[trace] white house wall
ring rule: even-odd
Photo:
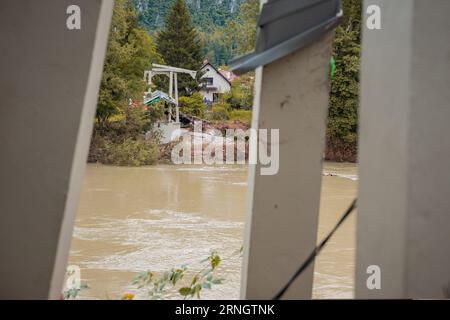
[[[226,93],[230,91],[231,87],[230,83],[211,66],[207,64],[201,71],[205,73],[204,74],[201,79],[208,78],[212,78],[213,82],[212,87],[217,88],[213,90],[201,90],[200,93],[209,100],[213,101],[213,94],[216,93]]]
[[[214,92],[212,91],[201,90],[200,93],[203,97],[210,101],[213,101],[214,99]]]

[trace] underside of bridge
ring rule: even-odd
[[[450,2],[446,0],[365,0],[364,8],[371,4],[380,6],[382,13],[382,30],[364,30],[360,127],[360,174],[356,274],[356,298],[444,298],[450,291],[450,164],[450,141],[447,137],[450,114],[450,18]],[[113,0],[1,0],[0,8],[0,166],[0,299],[60,299],[73,227],[90,140],[113,5]],[[280,129],[280,172],[273,176],[260,176],[260,166],[250,167],[242,288],[242,299],[270,299],[280,290],[316,244],[325,131],[330,86],[328,62],[332,53],[333,31],[329,30],[307,45],[258,68],[253,128]],[[287,299],[311,299],[313,271],[312,265],[293,285],[286,295]],[[381,269],[381,288],[369,288],[367,282],[371,265]],[[76,23],[69,19],[79,10],[82,19]]]
[[[364,29],[362,61],[360,119],[360,179],[358,209],[355,298],[448,298],[450,282],[450,196],[450,139],[447,139],[450,114],[450,41],[450,21],[447,17],[450,7],[450,2],[444,0],[432,1],[414,0],[408,1],[366,0],[363,5],[364,23],[369,17],[366,9],[376,4],[381,10],[382,30]],[[316,242],[321,178],[323,142],[327,112],[329,85],[326,65],[331,53],[331,32],[306,47],[265,65],[257,71],[257,86],[253,127],[280,129],[280,173],[272,177],[258,175],[259,166],[250,170],[245,246],[246,250],[243,269],[242,298],[253,299],[270,299],[283,287],[313,249]],[[311,298],[314,266],[310,266],[293,284],[283,297],[287,299]],[[264,61],[272,56],[260,53],[249,61]],[[372,285],[373,276],[379,276],[381,285]],[[273,1],[272,8],[283,3]],[[299,2],[292,1],[292,6],[301,6]]]
[[[113,0],[41,0],[1,0],[0,5],[0,143],[2,150],[0,161],[0,299],[60,299],[75,217],[92,130],[113,5]],[[71,15],[79,14],[80,24],[71,21]]]

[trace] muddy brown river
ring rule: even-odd
[[[244,213],[247,184],[247,168],[243,166],[208,167],[159,165],[150,167],[130,168],[89,165],[85,177],[72,244],[69,263],[81,267],[82,282],[89,284],[89,288],[80,292],[79,299],[117,299],[127,292],[132,292],[139,298],[146,298],[146,290],[136,288],[129,283],[140,272],[149,270],[160,273],[185,264],[194,272],[202,269],[201,261],[213,251],[217,251],[224,260],[218,272],[218,276],[225,279],[224,283],[202,293],[202,299],[237,299],[239,294],[241,259],[236,253],[243,245]],[[316,262],[314,284],[314,298],[352,298],[355,248],[355,217],[351,216],[327,246]],[[355,196],[357,187],[357,166],[352,164],[325,163],[324,171],[319,228],[319,239],[323,237],[334,225]],[[167,298],[180,298],[175,292],[169,292]]]

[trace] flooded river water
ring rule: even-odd
[[[242,166],[206,167],[161,165],[150,167],[130,168],[89,165],[85,177],[72,244],[69,264],[81,267],[82,280],[91,288],[80,292],[80,299],[116,299],[126,292],[136,293],[138,298],[145,298],[144,292],[129,285],[138,272],[146,271],[163,272],[187,264],[191,270],[202,269],[201,261],[213,251],[217,251],[224,259],[219,272],[220,277],[225,279],[224,283],[203,294],[203,299],[238,299],[239,292],[241,260],[236,253],[243,245],[244,213],[247,184],[247,168]],[[314,285],[314,298],[353,298],[355,219],[353,215],[337,233],[316,262]],[[334,225],[355,196],[357,187],[357,166],[352,164],[325,163],[319,229],[319,239],[323,237]],[[169,297],[178,298],[175,293]]]

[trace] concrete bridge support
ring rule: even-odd
[[[446,0],[425,1],[421,0],[401,1],[371,0],[365,2],[365,8],[370,4],[380,5],[382,15],[382,30],[364,30],[362,64],[362,93],[360,123],[360,176],[357,247],[356,298],[450,298],[450,140],[449,136],[450,110],[450,30],[450,2]],[[379,266],[381,273],[381,288],[374,288],[372,281],[367,287],[368,269],[371,265]]]
[[[61,294],[75,215],[90,141],[113,4],[113,0],[1,0],[0,5],[0,215],[0,299],[59,299]]]
[[[261,175],[261,165],[250,166],[245,246],[245,251],[242,278],[242,299],[271,299],[286,283],[316,245],[325,133],[329,96],[329,61],[331,54],[333,35],[331,31],[319,41],[282,59],[257,70],[257,90],[253,122],[253,128],[268,129],[280,129],[280,151],[279,172],[275,175]],[[313,267],[310,267],[285,295],[284,299],[310,299],[312,294],[313,274]]]

